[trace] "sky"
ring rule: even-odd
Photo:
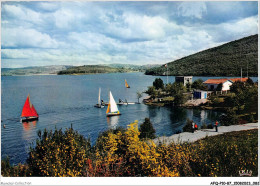
[[[180,1],[172,2],[168,1],[162,2],[143,2],[139,1],[125,2],[65,1],[54,2],[48,1],[30,2],[1,2],[1,64],[2,68],[13,68],[31,66],[60,65],[86,65],[119,63],[143,65],[150,64],[163,64],[212,47],[258,33],[258,1],[204,2],[205,1],[195,2]]]

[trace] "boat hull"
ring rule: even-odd
[[[94,106],[94,107],[99,108],[104,108],[104,105],[101,105],[97,104],[95,105]]]
[[[26,122],[38,120],[38,117],[27,117],[25,118],[21,118],[22,123],[23,122]]]
[[[121,115],[121,113],[117,112],[113,113],[107,113],[106,116],[108,117]]]

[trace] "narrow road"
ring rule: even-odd
[[[172,142],[178,143],[189,142],[194,142],[207,136],[213,136],[229,132],[236,131],[247,130],[254,129],[258,129],[258,123],[249,123],[247,124],[239,125],[223,126],[219,126],[218,128],[218,132],[215,131],[215,127],[214,129],[204,129],[198,130],[193,133],[188,132],[184,132],[179,134],[175,134],[169,137],[165,136],[160,137],[153,140],[156,143],[154,144],[159,144],[159,142],[163,143],[167,145]]]

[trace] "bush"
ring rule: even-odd
[[[238,124],[238,117],[233,109],[228,109],[226,114],[222,116],[220,120],[221,120],[221,124],[225,126],[234,125]]]
[[[172,143],[168,145],[163,144],[156,146],[152,140],[148,141],[140,140],[137,120],[133,123],[129,124],[127,129],[120,129],[106,131],[100,135],[96,146],[91,147],[89,141],[84,138],[72,129],[67,129],[64,134],[61,130],[55,130],[55,133],[45,131],[42,135],[40,131],[36,147],[31,150],[28,164],[15,166],[11,166],[8,159],[2,160],[1,165],[1,172],[3,176],[50,176],[54,175],[59,176],[63,173],[62,176],[103,176],[118,176],[130,176],[134,177],[139,176],[159,177],[182,176],[198,176],[239,177],[239,170],[252,170],[253,176],[258,176],[258,129],[227,133],[222,135],[210,137],[193,143],[188,143],[178,144]],[[191,119],[186,122],[191,123]],[[30,163],[34,163],[33,167]]]
[[[207,125],[207,129],[213,129],[214,127],[215,126],[211,123],[212,124]]]
[[[187,119],[186,124],[183,128],[183,132],[192,132],[192,123],[193,121],[189,119]]]
[[[19,164],[16,166],[14,166],[10,165],[9,157],[4,158],[1,162],[1,175],[7,177],[24,177],[29,176],[29,172],[28,165],[24,164],[26,165]]]
[[[88,160],[91,150],[90,141],[86,139],[71,128],[69,128],[63,133],[61,129],[59,130],[56,129],[54,132],[45,130],[41,136],[41,132],[38,133],[39,137],[36,142],[36,147],[30,149],[29,157],[27,161],[30,171],[30,176],[87,176],[86,171],[86,163],[84,163]]]
[[[153,127],[152,123],[151,123],[149,118],[145,118],[145,119],[144,123],[140,125],[140,136],[139,134],[140,139],[148,138],[153,139],[156,137],[155,133],[155,129]]]
[[[207,127],[206,123],[203,123],[202,127],[201,125],[201,129],[207,129]]]
[[[127,126],[129,127],[123,134],[120,130],[116,133],[109,132],[107,137],[105,136],[101,136],[103,144],[101,149],[97,148],[95,153],[96,155],[94,161],[90,163],[91,167],[88,171],[90,176],[179,176],[178,171],[173,167],[168,168],[166,164],[161,160],[162,158],[161,154],[158,153],[156,146],[153,142],[147,143],[139,138],[140,133],[138,130],[138,126],[137,121]]]
[[[164,84],[162,79],[160,78],[156,78],[154,82],[153,81],[153,86],[154,86],[156,90],[161,89],[165,88],[164,87]]]

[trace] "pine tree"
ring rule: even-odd
[[[140,125],[140,134],[139,136],[141,139],[146,138],[154,139],[156,137],[155,134],[155,129],[153,127],[152,123],[151,123],[149,118],[145,118],[145,119],[144,123]]]

